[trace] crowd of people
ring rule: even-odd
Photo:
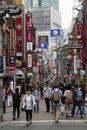
[[[85,83],[77,84],[71,85],[73,84],[67,83],[68,84],[60,83],[57,85],[54,84],[56,83],[51,83],[47,81],[43,84],[35,84],[28,88],[26,92],[22,94],[19,87],[18,86],[15,88],[15,92],[11,92],[13,91],[8,87],[7,91],[5,91],[5,88],[3,88],[3,113],[7,112],[6,111],[5,106],[6,93],[7,93],[7,105],[8,107],[12,106],[13,108],[13,120],[17,119],[16,118],[20,118],[20,111],[23,107],[24,108],[26,115],[26,122],[27,120],[26,126],[29,126],[27,125],[32,124],[32,112],[36,112],[39,113],[40,109],[40,105],[39,105],[41,100],[44,100],[45,104],[45,108],[46,108],[45,112],[49,113],[50,112],[53,114],[55,122],[58,123],[59,121],[59,115],[60,113],[67,118],[67,119],[75,116],[75,114],[79,114],[80,116],[80,118],[84,118],[85,114],[85,105],[87,102],[87,92]],[[17,117],[16,116],[17,114]]]

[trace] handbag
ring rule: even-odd
[[[22,103],[21,107],[21,111],[25,111],[26,109],[26,97],[24,97]]]
[[[65,102],[68,106],[69,105],[73,103],[72,99],[66,99]]]
[[[21,111],[25,111],[26,109],[26,105],[22,104],[21,109]]]

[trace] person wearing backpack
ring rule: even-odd
[[[77,105],[80,112],[80,117],[83,118],[84,117],[83,114],[84,114],[83,109],[83,104],[84,100],[83,97],[83,93],[80,87],[81,86],[76,85],[75,88],[74,92],[73,93],[73,102],[72,113],[72,117],[74,117],[76,107]]]
[[[52,93],[53,103],[53,111],[55,123],[59,123],[59,117],[61,106],[61,98],[63,95],[62,91],[60,90],[58,85],[56,85]]]

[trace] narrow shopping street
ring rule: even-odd
[[[50,111],[49,113],[45,112],[45,104],[44,99],[40,101],[40,109],[39,113],[35,112],[33,112],[33,117],[32,124],[35,124],[33,125],[38,124],[48,124],[52,125],[50,124],[55,124],[53,116],[53,115]],[[3,118],[4,118],[3,122],[0,122],[0,126],[8,124],[13,125],[25,125],[26,123],[25,112],[22,112],[21,110],[20,118],[15,120],[15,121],[12,120],[13,116],[12,118],[12,107],[8,107],[7,109],[6,107],[6,112],[7,113],[3,114]],[[76,124],[80,124],[87,123],[87,107],[85,111],[86,114],[82,120],[79,115],[76,114],[74,118],[70,117],[72,118],[66,119],[65,115],[63,115],[60,113],[59,121],[61,125],[61,123],[64,124],[74,124],[72,123]]]

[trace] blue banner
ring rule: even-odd
[[[56,37],[60,36],[60,29],[52,29],[50,32],[50,36],[52,37]]]

